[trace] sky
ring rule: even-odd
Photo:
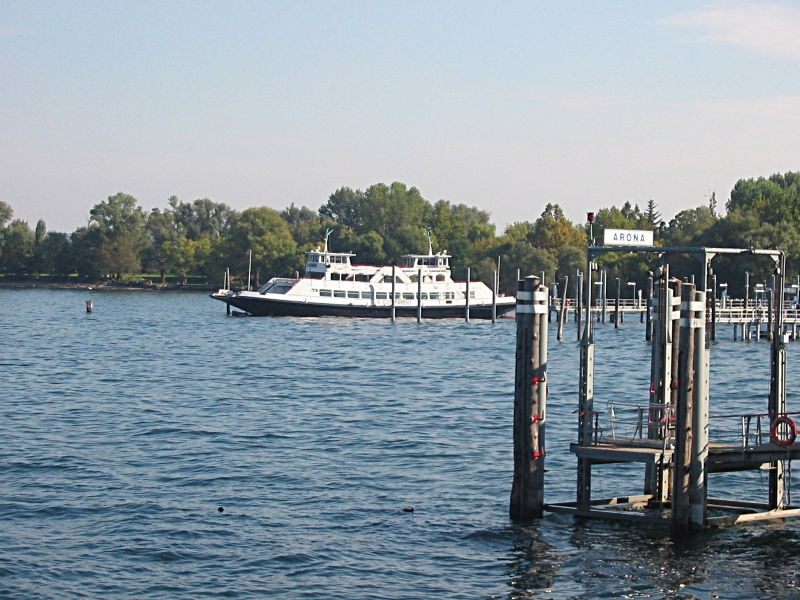
[[[31,224],[43,217],[50,230],[70,231],[87,223],[91,207],[119,191],[133,194],[144,208],[164,207],[172,194],[185,201],[206,197],[235,207],[304,205],[317,209],[339,187],[365,188],[374,183],[400,181],[417,188],[431,202],[443,199],[489,210],[500,233],[508,223],[538,218],[547,203],[559,203],[572,221],[584,221],[586,212],[628,201],[644,207],[651,198],[667,220],[681,210],[707,203],[713,191],[722,207],[736,180],[800,169],[800,2],[446,2],[337,2],[177,2],[45,2],[0,0],[0,198]]]

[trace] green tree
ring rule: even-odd
[[[297,253],[297,246],[292,236],[288,225],[281,217],[279,212],[266,207],[248,208],[232,217],[229,229],[226,233],[223,247],[233,271],[241,275],[247,272],[248,262],[248,251],[252,251],[252,259],[256,286],[260,286],[261,274],[264,269],[272,275],[286,274],[290,264],[294,264],[295,257]]]
[[[149,267],[158,270],[162,285],[166,283],[166,273],[172,269],[174,265],[170,254],[171,248],[175,246],[181,236],[178,230],[174,213],[169,210],[162,211],[155,207],[148,216],[146,226],[147,232],[150,238],[150,242],[146,256],[146,261]]]
[[[32,273],[34,251],[35,235],[26,222],[18,219],[12,221],[3,231],[2,256],[2,269],[5,273],[20,276]]]
[[[358,233],[364,233],[364,214],[365,194],[360,190],[354,190],[348,187],[342,187],[329,196],[328,202],[319,209],[319,213],[323,218],[327,218],[333,220],[346,226]]]
[[[529,234],[528,239],[534,246],[545,249],[552,255],[558,255],[560,249],[567,246],[580,248],[586,245],[586,234],[578,229],[564,216],[563,211],[559,205],[547,204],[539,219],[533,224],[533,231]]]
[[[11,206],[4,201],[0,201],[0,230],[2,230],[6,225],[13,217],[13,210]]]
[[[784,174],[775,173],[768,178],[748,179],[740,179],[735,185],[726,204],[727,211],[731,213],[736,211],[753,213],[763,222],[776,224],[786,220],[796,225],[800,225],[800,172],[788,172]]]
[[[653,199],[649,199],[647,205],[645,215],[647,224],[652,228],[658,228],[662,222],[661,217],[661,213],[657,211],[657,204]]]
[[[56,275],[61,277],[65,277],[75,271],[72,247],[69,237],[66,233],[54,232],[48,232],[42,241],[40,247],[40,272]]]
[[[686,247],[696,243],[700,235],[715,223],[717,219],[708,206],[700,206],[695,208],[682,211],[670,220],[669,226],[662,232],[662,239],[665,245],[671,247]]]
[[[100,242],[96,252],[100,273],[112,275],[119,280],[124,274],[137,271],[140,267],[140,254],[147,246],[148,240],[145,228],[146,216],[134,197],[121,192],[96,205],[91,209],[90,227],[96,228],[100,236]]]

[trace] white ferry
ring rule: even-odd
[[[223,288],[210,296],[255,316],[339,316],[389,318],[394,304],[396,317],[415,317],[420,302],[423,318],[464,318],[468,303],[470,318],[492,319],[492,290],[480,281],[453,281],[447,251],[434,254],[430,240],[428,255],[407,254],[403,256],[405,263],[395,268],[394,286],[392,280],[393,266],[353,265],[350,260],[356,255],[348,252],[331,252],[328,248],[329,233],[325,235],[324,248],[308,252],[305,275],[298,279],[277,277],[271,279],[257,291],[234,291]],[[495,299],[498,317],[513,310],[516,302],[513,296],[497,295]],[[421,293],[419,282],[420,272],[422,276]]]

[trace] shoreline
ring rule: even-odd
[[[18,281],[16,282],[0,282],[0,289],[36,289],[59,290],[100,291],[131,291],[154,292],[212,292],[217,291],[218,287],[207,285],[188,286],[166,285],[162,286],[158,285],[146,286],[109,284],[101,283],[56,283],[29,281]]]

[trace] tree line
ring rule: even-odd
[[[416,188],[397,182],[388,185],[379,183],[362,190],[343,187],[333,192],[319,209],[291,205],[281,211],[261,206],[238,211],[207,198],[186,202],[172,196],[165,207],[146,212],[133,196],[121,192],[93,206],[87,225],[69,233],[48,231],[43,219],[34,226],[13,217],[12,207],[0,201],[0,272],[9,280],[45,275],[55,279],[80,278],[87,281],[120,280],[142,275],[164,284],[168,277],[182,283],[191,275],[218,286],[227,267],[240,283],[246,280],[251,252],[254,284],[259,286],[271,277],[303,272],[305,252],[320,246],[326,230],[332,229],[331,244],[335,250],[356,252],[359,264],[390,264],[400,260],[402,254],[426,252],[428,231],[436,249],[451,253],[454,276],[463,277],[468,266],[474,277],[489,283],[500,261],[500,290],[513,293],[517,268],[524,274],[545,272],[548,281],[569,276],[572,289],[576,271],[584,270],[590,231],[588,224],[570,222],[559,205],[547,203],[537,219],[510,224],[499,236],[486,210],[442,200],[429,203]],[[788,274],[800,273],[800,173],[793,172],[737,181],[725,205],[725,215],[719,214],[715,193],[706,204],[682,211],[668,221],[662,218],[653,199],[641,208],[630,203],[598,209],[591,233],[600,242],[606,228],[655,230],[656,245],[674,247],[698,246],[779,248],[787,252]],[[720,282],[729,282],[731,293],[741,292],[747,270],[759,281],[768,279],[771,266],[755,258],[735,261],[720,256],[713,265]],[[645,285],[651,265],[645,257],[621,253],[606,255],[599,261],[610,278]],[[678,259],[676,268],[691,274],[695,268],[690,258]]]

